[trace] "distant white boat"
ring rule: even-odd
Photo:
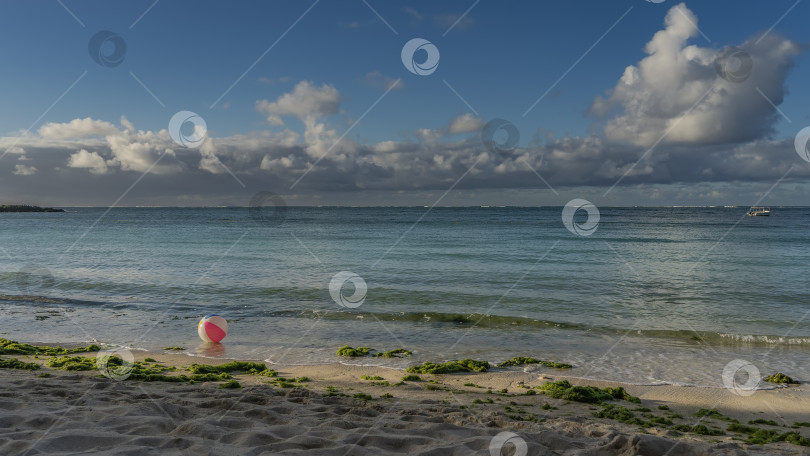
[[[755,206],[750,208],[747,214],[749,216],[769,216],[771,211],[770,212],[770,208],[766,207],[761,207]]]

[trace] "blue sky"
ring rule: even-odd
[[[482,124],[494,118],[507,119],[520,130],[519,148],[532,148],[544,134],[553,139],[598,137],[611,117],[596,118],[589,110],[597,96],[609,97],[626,68],[649,56],[643,48],[664,26],[665,17],[678,2],[653,3],[644,1],[538,2],[453,1],[443,2],[322,1],[225,3],[221,2],[148,1],[119,3],[64,0],[60,2],[7,1],[0,5],[3,68],[0,72],[0,131],[6,147],[18,141],[30,163],[46,145],[16,139],[28,128],[34,136],[46,123],[60,124],[87,118],[119,126],[122,115],[138,130],[160,132],[175,112],[189,109],[205,119],[212,153],[242,181],[237,188],[226,190],[229,173],[210,171],[222,184],[221,194],[167,189],[161,194],[131,194],[133,203],[153,200],[167,203],[181,195],[191,202],[212,203],[258,191],[250,177],[261,180],[251,168],[239,168],[239,155],[217,139],[291,131],[299,136],[298,143],[308,144],[305,114],[280,114],[283,125],[268,122],[269,113],[257,110],[257,101],[276,102],[306,80],[311,90],[335,90],[337,109],[314,113],[310,134],[320,125],[334,134],[316,138],[326,144],[342,136],[361,150],[387,150],[381,143],[415,144],[426,141],[417,131],[447,129],[452,121],[467,114]],[[700,30],[685,43],[715,52],[727,46],[738,46],[774,27],[768,35],[793,42],[798,50],[785,57],[793,67],[775,82],[786,90],[773,100],[781,112],[770,120],[768,131],[745,140],[791,141],[798,130],[810,124],[810,85],[806,19],[810,8],[804,1],[685,2]],[[450,186],[466,169],[461,162],[446,175],[419,186],[354,180],[349,184],[271,188],[278,193],[292,195],[346,192],[359,202],[423,203]],[[37,168],[35,172],[3,176],[8,185],[41,184],[50,165],[68,182],[76,177],[65,166],[69,155],[83,149],[108,161],[110,166],[92,173],[100,187],[112,182],[113,166],[133,181],[143,169],[124,166],[114,146],[79,141],[58,145],[66,154],[63,160],[16,168],[13,157],[4,157],[8,170]],[[437,71],[423,77],[408,72],[399,58],[403,44],[414,37],[433,42],[442,54]],[[124,62],[112,69],[98,65],[89,57],[88,40],[101,29],[116,32],[127,44]],[[525,204],[545,183],[505,185],[501,181],[476,185],[465,182],[457,187],[468,194],[449,201],[480,203],[470,192],[508,187],[494,200]],[[723,179],[658,178],[634,183],[674,189],[686,180],[695,185],[737,185],[748,176],[725,173]],[[610,187],[608,179],[566,181],[565,173],[552,166],[554,189],[586,187],[595,193]],[[464,128],[460,134],[445,131],[441,141],[458,143],[478,133]],[[330,155],[342,153],[343,143],[329,152],[321,165],[343,169]],[[32,190],[18,195],[58,203],[62,200]],[[74,195],[78,203],[105,204],[89,195],[98,191]],[[613,202],[638,203],[646,188]],[[396,181],[409,180],[391,165],[386,174]],[[184,175],[196,172],[187,160],[176,168]],[[398,192],[424,192],[414,199],[392,197]],[[310,152],[304,170],[326,149]],[[740,147],[744,138],[733,136],[726,148]],[[544,194],[545,201],[565,203],[559,195]],[[701,141],[693,146],[719,146],[723,141]],[[385,95],[386,85],[399,78],[399,86]],[[527,114],[527,109],[547,90],[549,94]],[[531,197],[513,197],[517,190],[529,191]],[[775,180],[769,173],[761,183],[767,187]],[[266,164],[285,155],[267,155]],[[383,158],[371,164],[387,169]],[[354,122],[374,104],[366,116],[354,126]],[[318,202],[301,196],[301,203]],[[302,169],[290,173],[297,180]],[[118,188],[109,188],[111,200]]]

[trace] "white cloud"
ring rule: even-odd
[[[129,132],[133,132],[135,131],[135,127],[134,126],[126,117],[122,115],[120,119],[120,122],[124,129]]]
[[[448,134],[452,135],[454,134],[480,131],[484,124],[483,120],[469,113],[466,113],[452,120],[448,128]]]
[[[168,174],[181,171],[183,166],[172,160],[175,156],[172,148],[174,144],[171,140],[166,129],[156,133],[151,131],[121,132],[106,137],[113,157],[107,164],[119,166],[123,170],[128,171],[144,172],[148,170],[155,174]]]
[[[13,173],[15,175],[25,176],[29,176],[37,173],[37,168],[33,166],[28,166],[21,164],[17,164]]]
[[[108,122],[92,119],[88,117],[83,119],[74,119],[67,123],[48,123],[39,128],[38,132],[41,137],[54,139],[77,138],[84,138],[90,136],[102,136],[119,133],[119,131],[114,125]]]
[[[18,146],[11,146],[4,151],[4,153],[20,155],[22,156],[25,154],[25,150],[22,147]],[[20,159],[25,159],[21,157]]]
[[[644,49],[648,55],[636,65],[628,66],[608,98],[597,97],[591,107],[591,113],[598,116],[610,115],[617,109],[619,113],[608,120],[604,129],[604,136],[609,141],[647,147],[657,143],[706,144],[733,143],[752,140],[769,134],[778,118],[770,103],[757,92],[758,88],[777,105],[781,103],[784,95],[784,81],[792,63],[792,57],[800,51],[799,46],[772,33],[760,41],[753,38],[740,46],[752,58],[752,70],[749,77],[741,83],[725,80],[715,69],[715,60],[722,51],[686,44],[689,39],[698,35],[697,18],[683,3],[670,8],[665,20],[666,28],[656,33]]]
[[[108,167],[103,157],[102,157],[96,152],[89,152],[84,149],[82,149],[70,155],[67,165],[70,168],[85,168],[94,174],[106,174],[108,171]]]
[[[341,98],[339,93],[335,87],[329,84],[324,84],[319,87],[315,86],[309,81],[301,81],[295,87],[291,93],[286,93],[273,102],[266,100],[257,101],[255,107],[257,111],[267,116],[268,122],[273,125],[283,125],[282,116],[292,115],[302,120],[315,119],[323,116],[337,113],[340,105]]]

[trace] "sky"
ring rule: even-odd
[[[660,1],[498,2],[490,0],[403,2],[360,0],[227,2],[154,0],[125,2],[8,0],[0,8],[0,158],[0,202],[64,206],[170,206],[245,205],[260,191],[276,193],[289,205],[560,206],[577,197],[602,205],[806,205],[810,188],[810,154],[795,141],[810,124],[810,33],[806,25],[810,1]]]

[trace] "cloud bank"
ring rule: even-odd
[[[750,58],[750,72],[743,78],[731,79],[717,69],[718,61],[728,50],[688,44],[698,33],[698,18],[683,3],[670,9],[663,26],[645,46],[646,58],[628,67],[604,96],[596,96],[589,109],[597,133],[585,136],[535,139],[531,144],[505,153],[486,149],[479,134],[487,120],[468,113],[447,121],[446,125],[412,131],[409,139],[365,144],[343,137],[328,122],[329,117],[340,113],[342,96],[334,85],[301,81],[275,100],[256,100],[255,109],[273,128],[250,134],[208,138],[198,149],[185,149],[173,143],[167,131],[139,131],[123,116],[118,124],[87,118],[43,125],[36,133],[0,139],[0,149],[7,152],[0,164],[0,173],[15,176],[14,186],[29,178],[50,189],[57,182],[80,182],[86,187],[119,188],[118,173],[150,173],[153,190],[181,196],[229,190],[237,184],[228,174],[232,173],[250,187],[288,193],[294,185],[297,192],[329,192],[446,190],[465,174],[458,189],[496,189],[545,188],[538,175],[554,187],[654,184],[751,181],[774,181],[799,162],[791,140],[772,139],[775,123],[780,119],[776,108],[786,96],[785,80],[800,47],[775,33],[753,37],[737,46]],[[365,82],[381,87],[391,79],[375,72],[366,75]],[[305,125],[301,133],[286,126],[285,118],[297,118]],[[808,177],[807,167],[800,168],[791,177]]]

